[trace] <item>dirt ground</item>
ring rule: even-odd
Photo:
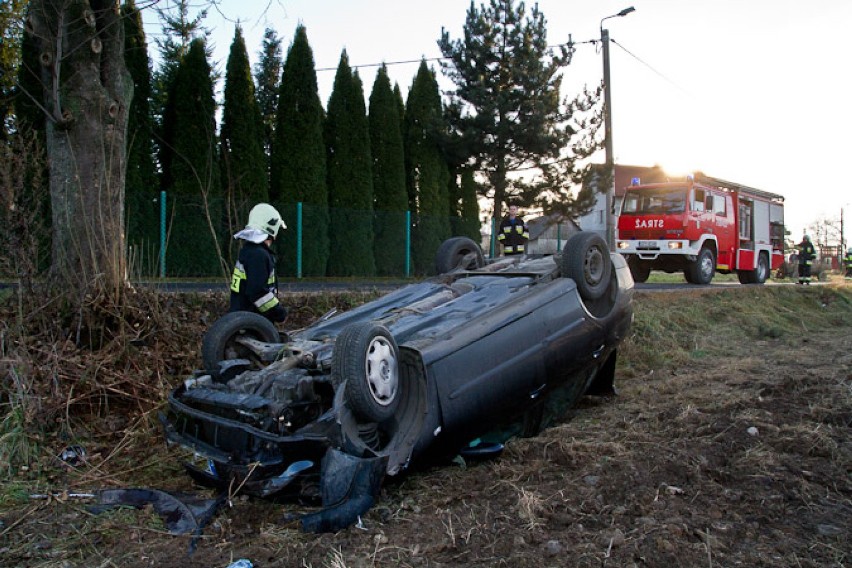
[[[287,514],[307,510],[301,506],[237,497],[220,511],[194,543],[190,537],[169,535],[153,510],[119,510],[95,515],[87,510],[85,499],[62,497],[6,503],[0,511],[0,566],[188,566],[225,567],[238,558],[248,558],[255,567],[470,566],[550,567],[565,566],[843,567],[852,564],[852,322],[800,336],[767,337],[732,349],[728,360],[700,356],[649,371],[620,373],[617,398],[585,398],[557,424],[533,438],[510,440],[500,458],[480,463],[453,463],[386,481],[377,503],[358,525],[334,534],[303,534]],[[212,496],[191,483],[158,435],[153,410],[119,420],[111,437],[104,435],[102,448],[90,448],[90,461],[74,469],[66,464],[41,464],[46,489],[81,491],[96,484],[115,486],[130,482]],[[110,457],[124,446],[134,448],[134,460],[120,469]]]

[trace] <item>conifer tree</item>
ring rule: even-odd
[[[435,254],[441,243],[450,236],[448,187],[449,179],[448,167],[440,146],[440,141],[445,128],[442,116],[442,106],[437,82],[434,74],[422,60],[408,96],[403,127],[407,185],[410,207],[415,216],[412,234],[412,255],[414,270],[421,275],[433,272]]]
[[[473,167],[462,168],[460,175],[457,212],[458,214],[456,226],[454,228],[454,235],[465,236],[470,238],[479,244],[481,241],[481,231],[480,210],[478,200],[478,185],[475,180]]]
[[[37,251],[37,271],[45,271],[51,265],[52,233],[52,210],[49,186],[49,175],[46,151],[46,116],[40,105],[45,99],[45,91],[41,70],[39,42],[32,32],[24,28],[20,41],[20,56],[17,62],[17,79],[15,87],[11,90],[14,119],[11,124],[7,122],[7,132],[32,137],[33,142],[28,145],[27,166],[25,185],[32,194],[31,201],[41,223],[40,227],[31,226],[38,236]]]
[[[447,62],[442,62],[444,73],[455,83],[456,89],[451,93],[448,116],[452,127],[460,137],[466,154],[488,177],[491,186],[482,189],[494,200],[495,217],[500,217],[503,204],[510,198],[526,204],[570,212],[573,204],[570,182],[578,183],[585,174],[576,165],[598,146],[593,141],[597,118],[578,124],[570,123],[575,119],[583,121],[582,114],[591,112],[599,93],[585,94],[566,108],[560,103],[561,72],[571,60],[572,45],[548,48],[545,17],[535,5],[527,17],[525,3],[512,0],[491,0],[478,9],[471,3],[464,26],[463,39],[452,40],[445,30],[438,43]],[[586,140],[575,143],[575,132]],[[530,181],[530,172],[539,174]],[[524,171],[524,176],[511,174]]]
[[[278,98],[275,133],[272,148],[271,182],[270,197],[285,219],[288,229],[278,234],[277,243],[281,265],[279,273],[292,275],[296,273],[297,228],[296,223],[296,203],[303,203],[302,269],[305,276],[325,276],[329,252],[329,223],[326,156],[323,135],[323,109],[319,98],[315,66],[305,27],[299,24],[284,64]]]
[[[125,203],[127,243],[134,251],[131,261],[142,264],[130,267],[136,270],[148,268],[153,272],[158,258],[159,212],[159,189],[153,145],[153,119],[150,106],[152,90],[151,65],[147,50],[147,43],[140,13],[133,0],[127,0],[121,9],[125,30],[125,59],[134,87],[134,94],[128,114],[127,155],[127,168],[125,182]]]
[[[404,237],[405,233],[405,211],[409,208],[405,180],[405,164],[398,102],[391,88],[386,66],[382,65],[378,72],[372,88],[369,104],[370,147],[372,158],[374,205],[376,213],[374,229],[375,233],[374,252],[377,274],[382,275],[398,275],[403,272],[405,259]]]
[[[368,276],[374,274],[372,209],[373,201],[369,130],[362,84],[357,72],[353,73],[349,65],[347,53],[344,49],[341,56],[328,105],[328,114],[325,126],[325,138],[327,155],[329,199],[331,226],[328,274],[334,276]]]
[[[20,46],[20,59],[17,71],[17,85],[13,97],[15,121],[15,127],[19,128],[23,125],[36,131],[42,146],[44,146],[44,137],[46,126],[46,119],[44,111],[39,106],[45,99],[45,88],[41,75],[41,64],[39,60],[39,43],[36,37],[29,31],[25,29],[22,36]]]
[[[401,126],[404,122],[405,112],[405,105],[404,98],[398,83],[394,83],[394,96],[398,111],[400,124]]]
[[[170,275],[212,275],[227,269],[221,262],[219,224],[222,208],[215,126],[216,103],[214,99],[213,82],[203,39],[196,39],[191,42],[189,50],[177,70],[171,95],[168,102],[166,117],[174,116],[173,137],[164,141],[173,152],[173,158],[163,178],[170,180],[169,203],[174,205],[167,254],[167,265]]]
[[[263,146],[266,159],[266,167],[267,179],[269,176],[271,161],[271,151],[276,121],[276,115],[278,103],[278,94],[283,63],[282,56],[282,41],[273,28],[266,28],[261,49],[255,68],[256,97],[262,118],[263,126]]]
[[[161,64],[154,74],[152,97],[152,108],[155,119],[155,144],[162,173],[160,186],[164,189],[171,186],[172,181],[168,177],[171,167],[174,151],[166,141],[173,139],[175,122],[174,107],[167,104],[170,98],[174,100],[174,84],[178,68],[186,55],[194,38],[200,37],[205,38],[209,35],[209,31],[201,25],[207,14],[207,10],[201,10],[192,18],[189,13],[190,0],[175,0],[174,4],[169,4],[167,8],[157,10],[159,18],[163,21],[162,36],[155,39],[160,53]]]
[[[5,140],[14,131],[13,118],[14,105],[13,101],[16,93],[15,80],[20,63],[21,53],[21,44],[24,33],[23,21],[27,2],[23,0],[7,0],[0,5],[0,141]]]
[[[248,56],[241,28],[237,26],[227,62],[224,91],[224,99],[220,137],[220,163],[224,202],[226,210],[224,231],[228,234],[234,233],[245,225],[250,210],[256,203],[268,201],[267,177],[264,172],[266,163],[262,145],[262,119],[257,103]],[[229,265],[232,262],[235,246],[230,246]]]

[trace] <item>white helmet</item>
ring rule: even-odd
[[[286,229],[286,225],[282,219],[280,213],[272,205],[265,203],[259,203],[253,207],[249,214],[247,227],[259,230],[264,232],[275,238],[280,228]]]

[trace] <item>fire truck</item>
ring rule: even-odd
[[[784,261],[784,198],[779,195],[697,173],[679,181],[643,184],[636,177],[625,191],[618,220],[617,250],[626,258],[635,282],[646,282],[652,269],[673,273],[682,271],[687,282],[694,284],[709,284],[716,272],[724,274],[735,272],[742,284],[763,284],[772,270],[779,268]]]

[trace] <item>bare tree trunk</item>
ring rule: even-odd
[[[132,82],[124,60],[124,32],[116,0],[31,0],[28,24],[40,41],[42,74],[46,87],[44,109],[47,114],[47,147],[49,163],[53,229],[52,273],[59,283],[72,289],[97,291],[115,299],[120,298],[126,279],[126,267],[124,233],[124,190],[128,109],[132,96]]]

